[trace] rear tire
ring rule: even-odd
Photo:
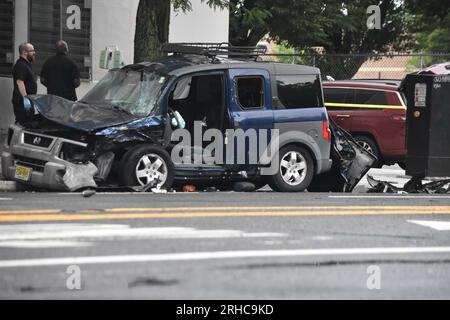
[[[366,136],[360,135],[358,135],[353,138],[362,146],[362,147],[376,156],[378,160],[377,161],[374,165],[373,167],[377,168],[381,168],[383,164],[383,161],[382,161],[380,152],[376,142],[371,138]]]
[[[170,189],[172,186],[174,178],[174,166],[168,153],[163,149],[155,146],[147,145],[141,145],[131,149],[125,154],[120,163],[120,167],[119,178],[122,185],[127,186],[145,186],[156,181],[160,184],[162,189]]]
[[[269,186],[275,191],[284,192],[300,192],[305,190],[310,184],[313,178],[315,170],[313,160],[309,152],[304,148],[299,146],[292,145],[281,148],[279,155],[279,164],[277,173],[269,178],[268,181]]]

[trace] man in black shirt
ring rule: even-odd
[[[20,56],[13,68],[13,77],[14,87],[12,101],[16,122],[22,123],[27,118],[23,104],[23,97],[37,93],[37,81],[36,76],[33,71],[31,63],[33,63],[35,59],[35,50],[32,44],[28,43],[24,43],[19,46],[19,52]]]
[[[75,89],[80,86],[80,73],[74,61],[67,56],[69,51],[67,43],[61,40],[56,43],[56,55],[52,56],[44,63],[40,76],[40,80],[43,85],[47,87],[47,93],[65,98],[69,100],[75,101],[77,100],[76,91]]]

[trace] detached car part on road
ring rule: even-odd
[[[260,49],[243,49],[219,46],[168,44],[164,49],[174,55],[152,62],[145,62],[110,71],[101,81],[78,102],[73,102],[51,95],[32,96],[24,102],[30,120],[23,124],[10,126],[5,150],[2,154],[2,169],[4,177],[44,189],[73,191],[98,186],[137,186],[144,190],[153,184],[167,190],[174,184],[187,183],[224,185],[237,181],[251,181],[260,186],[268,183],[276,191],[302,191],[308,188],[313,178],[331,169],[331,137],[327,113],[324,104],[319,70],[312,67],[259,61]],[[207,129],[214,129],[223,135],[223,145],[229,145],[233,137],[227,137],[229,129],[255,130],[257,141],[252,142],[265,149],[271,143],[262,141],[261,131],[279,129],[278,148],[267,161],[250,162],[249,146],[242,150],[245,161],[232,163],[189,162],[199,154],[215,156],[206,146],[205,140],[189,145],[189,152],[182,153],[183,161],[174,163],[170,155],[177,145],[172,139],[176,129],[183,129],[194,137],[200,132],[201,138]],[[279,164],[271,175],[262,175],[264,168],[270,167],[276,156]]]

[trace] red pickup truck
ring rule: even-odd
[[[378,158],[377,167],[397,163],[404,168],[406,152],[406,102],[403,95],[399,90],[400,81],[380,80],[346,80],[344,81],[332,81],[323,83],[324,100],[330,117],[340,126],[350,133],[358,142]]]

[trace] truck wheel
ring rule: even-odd
[[[121,160],[119,177],[121,182],[124,186],[145,186],[151,183],[158,182],[156,183],[161,184],[163,189],[170,189],[173,183],[174,177],[174,166],[168,153],[164,150],[158,147],[147,145],[140,145],[128,151]]]
[[[377,145],[375,141],[371,138],[366,136],[361,135],[359,136],[355,136],[354,138],[358,143],[360,145],[365,149],[370,152],[376,156],[378,160],[377,161],[373,166],[377,168],[382,166],[383,164],[379,150]]]
[[[314,162],[309,152],[302,147],[293,145],[281,148],[279,155],[279,163],[278,172],[269,178],[269,185],[273,190],[283,192],[297,192],[304,191],[310,184],[314,175]]]

